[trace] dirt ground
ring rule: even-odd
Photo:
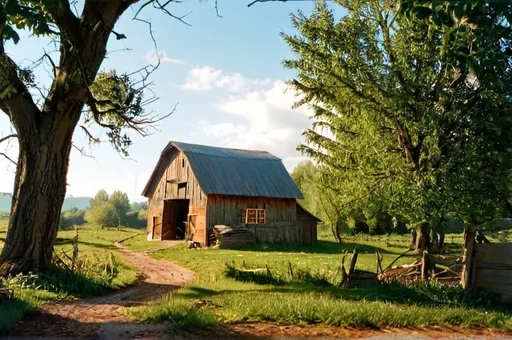
[[[190,283],[194,278],[194,273],[171,262],[163,260],[156,260],[147,254],[131,251],[120,243],[114,243],[120,249],[123,259],[138,270],[141,277],[137,283],[129,288],[121,290],[105,296],[84,299],[76,302],[59,302],[47,304],[29,315],[17,324],[11,334],[12,336],[39,337],[69,337],[114,339],[119,338],[131,338],[143,336],[147,333],[162,333],[169,329],[169,325],[140,325],[131,323],[128,317],[121,315],[121,310],[125,307],[140,304],[159,297],[173,290]]]
[[[61,338],[104,339],[221,339],[225,338],[260,339],[327,339],[331,338],[378,339],[512,339],[512,333],[485,329],[464,330],[456,327],[452,328],[442,327],[394,329],[390,328],[377,330],[371,329],[356,329],[323,325],[291,326],[262,323],[251,323],[232,325],[222,325],[192,332],[169,334],[170,324],[166,323],[155,325],[133,323],[120,313],[123,307],[137,305],[157,298],[173,290],[186,285],[194,279],[194,273],[169,261],[153,259],[149,254],[131,251],[120,243],[115,243],[126,262],[138,269],[141,279],[133,286],[105,296],[86,299],[74,302],[58,302],[46,305],[29,315],[17,324],[11,334],[10,339],[25,338],[46,338],[50,339]]]

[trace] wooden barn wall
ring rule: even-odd
[[[297,210],[297,226],[301,229],[302,237],[302,244],[317,244],[317,231],[318,221],[300,207],[298,205]]]
[[[204,226],[206,219],[206,212],[205,210],[207,198],[201,189],[184,154],[177,151],[170,151],[161,166],[157,175],[154,180],[149,192],[148,209],[148,226],[147,231],[148,239],[152,239],[153,221],[153,217],[159,217],[160,224],[162,218],[164,207],[164,200],[169,199],[189,199],[189,213],[192,214],[192,211],[199,211],[196,218],[199,222],[198,225]],[[205,236],[200,243],[204,243]],[[162,227],[157,225],[157,229]],[[194,234],[194,238],[199,237]]]
[[[467,279],[471,288],[481,288],[487,291],[501,295],[501,300],[504,302],[512,303],[512,243],[487,243],[482,244],[473,244],[472,260],[470,256],[469,260],[472,263],[471,270]]]
[[[209,229],[216,225],[241,226],[245,226],[245,219],[246,209],[250,208],[257,209],[265,209],[266,213],[266,220],[264,225],[256,224],[252,224],[248,225],[254,232],[258,242],[271,243],[302,243],[302,230],[297,227],[296,212],[296,199],[259,198],[261,197],[231,196],[214,195],[210,194],[207,201],[207,227]]]

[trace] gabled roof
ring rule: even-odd
[[[281,159],[265,151],[234,149],[208,146],[171,141],[164,150],[142,194],[147,197],[149,189],[158,172],[166,156],[173,150],[178,150],[184,153],[199,184],[204,193],[209,194],[263,197],[303,199],[303,195],[282,163]]]

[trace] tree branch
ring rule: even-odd
[[[80,25],[80,21],[74,14],[71,9],[70,4],[68,0],[56,0],[58,1],[44,2],[42,4],[50,4],[45,6],[44,6],[52,18],[59,29],[62,37],[66,40],[71,41],[73,45],[77,46],[81,40],[82,34]]]
[[[17,163],[6,154],[2,152],[0,152],[0,156],[4,157],[6,159],[14,165],[17,166]]]
[[[11,138],[18,138],[18,135],[16,134],[12,134],[5,137],[1,138],[0,139],[0,143],[1,143]]]

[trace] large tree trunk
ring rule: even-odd
[[[6,113],[17,131],[20,151],[15,181],[11,214],[5,245],[0,256],[0,270],[14,272],[29,270],[42,270],[51,262],[54,241],[57,234],[61,209],[66,191],[66,179],[73,134],[85,103],[96,105],[89,87],[94,81],[105,55],[107,42],[116,21],[125,10],[137,1],[111,0],[107,1],[95,0],[86,0],[80,18],[76,17],[69,6],[53,6],[49,6],[49,11],[60,31],[60,58],[58,67],[54,69],[55,76],[42,108],[36,106],[26,86],[18,76],[18,68],[6,53],[0,43],[0,91],[2,95],[0,99],[0,109]]]
[[[20,135],[19,146],[19,156],[14,188],[11,215],[5,245],[0,256],[1,269],[8,272],[30,270],[41,270],[47,267],[51,262],[53,250],[53,246],[58,230],[61,208],[66,194],[66,182],[73,131],[76,125],[76,120],[70,121],[69,116],[78,116],[81,108],[71,104],[70,110],[75,115],[49,114],[42,121],[37,134],[30,136]],[[55,118],[60,115],[60,119]]]

